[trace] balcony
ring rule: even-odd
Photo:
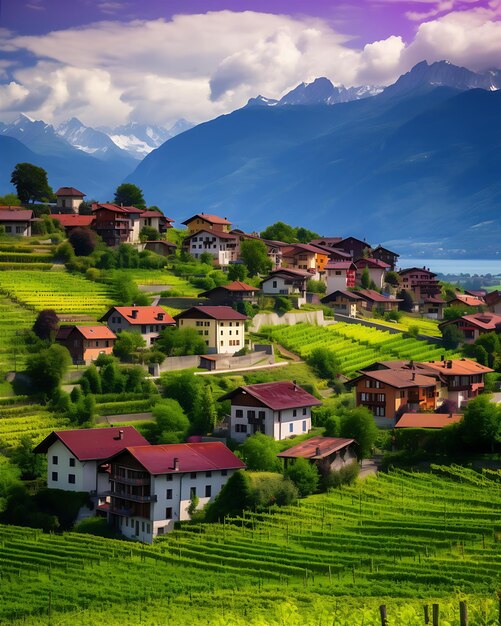
[[[130,516],[134,513],[132,508],[125,508],[110,504],[107,509],[109,513],[115,514],[123,516]]]
[[[149,485],[151,481],[150,476],[135,479],[129,478],[115,474],[111,474],[110,480],[123,484],[135,486],[142,486]]]
[[[120,492],[110,491],[112,490],[104,492],[105,495],[124,500],[128,500],[134,502],[143,503],[147,503],[156,502],[157,498],[156,494],[150,495],[141,495],[129,494]]]

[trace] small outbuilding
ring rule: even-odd
[[[304,458],[311,462],[316,464],[320,472],[325,474],[332,470],[337,471],[346,466],[357,461],[356,447],[358,446],[357,442],[353,439],[317,436],[302,442],[278,454],[278,457],[284,459],[285,464],[297,458]]]

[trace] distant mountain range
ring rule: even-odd
[[[183,119],[167,130],[151,125],[130,124],[115,128],[89,128],[74,118],[56,128],[22,115],[10,125],[0,123],[0,194],[11,190],[10,173],[17,162],[30,161],[47,169],[51,186],[73,185],[99,200],[110,199],[116,186],[125,179],[142,187],[147,202],[161,207],[169,216],[179,221],[198,210],[228,215],[238,227],[255,231],[279,219],[310,228],[324,235],[352,235],[388,245],[405,256],[499,258],[501,181],[501,71],[495,69],[479,74],[443,61],[431,64],[423,61],[388,87],[372,86],[342,87],[323,77],[298,86],[278,100],[261,96],[251,99],[244,108],[194,127]]]

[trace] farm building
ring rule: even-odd
[[[353,439],[317,436],[298,444],[278,454],[278,457],[284,459],[285,464],[297,458],[304,458],[317,465],[318,469],[322,474],[326,474],[332,470],[337,471],[343,467],[357,461],[356,448],[358,443]]]

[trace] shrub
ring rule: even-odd
[[[275,299],[275,309],[279,314],[283,314],[289,311],[293,308],[290,299],[284,296],[277,296]]]
[[[252,470],[267,471],[273,472],[280,469],[280,463],[277,455],[279,451],[278,444],[274,439],[261,433],[256,433],[247,438],[241,447],[242,456],[248,468]]]
[[[289,478],[296,486],[301,497],[304,497],[313,493],[317,490],[319,479],[319,474],[316,465],[303,458],[298,458],[293,461],[289,462],[285,471],[285,476]]]
[[[346,484],[350,484],[354,482],[358,476],[360,471],[359,463],[353,462],[344,466],[338,470],[332,470],[324,476],[322,481],[324,489],[336,488]]]

